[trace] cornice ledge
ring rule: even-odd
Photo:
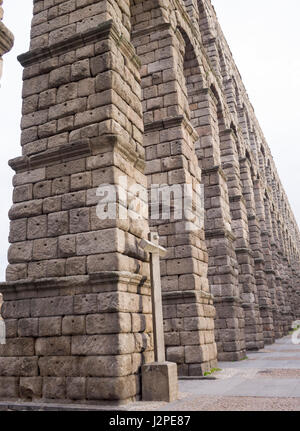
[[[17,173],[18,173],[62,162],[75,158],[92,155],[92,153],[88,139],[80,141],[62,145],[62,146],[41,152],[41,153],[30,156],[22,156],[9,160],[8,165]]]
[[[164,119],[144,124],[144,130],[145,134],[148,133],[154,132],[176,127],[181,126],[185,127],[188,132],[192,137],[195,141],[199,139],[199,135],[198,134],[190,122],[184,115],[177,115],[179,116],[168,117],[164,118]]]
[[[42,167],[49,166],[84,157],[87,157],[101,153],[111,151],[117,151],[127,159],[131,161],[136,168],[143,171],[144,167],[144,160],[134,147],[131,142],[124,139],[119,135],[103,135],[97,142],[93,142],[88,139],[82,139],[82,140],[62,145],[60,147],[47,150],[31,156],[22,156],[9,160],[8,165],[17,173],[19,173]]]
[[[114,20],[109,20],[85,32],[77,34],[61,41],[42,48],[36,48],[18,56],[18,60],[24,68],[47,59],[51,58],[69,51],[86,45],[86,44],[101,40],[110,37],[120,46],[127,55],[135,64],[139,69],[141,65],[139,60],[131,43],[124,38],[119,32],[113,21]]]

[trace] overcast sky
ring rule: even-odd
[[[270,147],[282,181],[299,225],[300,219],[300,169],[298,165],[300,157],[300,109],[299,105],[300,87],[300,60],[299,53],[300,31],[299,19],[300,15],[300,0],[287,0],[283,4],[282,0],[213,0],[221,25],[241,74],[252,103]],[[4,22],[15,35],[15,45],[12,51],[4,57],[4,73],[1,81],[0,98],[0,194],[1,198],[0,219],[0,280],[4,279],[7,252],[8,220],[7,213],[10,207],[12,192],[11,181],[13,173],[7,165],[8,159],[21,155],[21,148],[19,144],[20,126],[22,70],[15,57],[28,50],[30,23],[32,11],[32,0],[4,0]]]

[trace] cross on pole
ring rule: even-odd
[[[1,293],[0,294],[0,344],[6,344],[6,328],[4,320],[2,318],[1,314],[1,310],[3,303],[3,297]]]
[[[149,240],[142,240],[140,245],[145,251],[150,253],[150,264],[151,286],[152,305],[153,323],[154,340],[155,362],[165,362],[165,349],[164,336],[163,323],[162,300],[161,286],[160,269],[160,256],[164,256],[166,254],[167,250],[159,245],[159,238],[158,234],[154,232],[150,232],[149,236]]]

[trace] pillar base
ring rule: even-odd
[[[8,401],[12,400],[42,402],[97,404],[104,402],[124,402],[134,401],[140,397],[140,367],[142,363],[152,362],[154,358],[151,341],[151,302],[149,281],[141,275],[119,271],[102,272],[86,275],[0,283],[4,298],[2,312],[6,325],[6,345],[0,345],[0,400]],[[141,333],[137,322],[145,322],[145,330]],[[132,321],[136,324],[133,330]]]
[[[178,383],[177,364],[170,362],[162,362],[160,363],[156,362],[148,364],[142,366],[142,395],[143,401],[165,401],[170,402],[174,401],[178,399]]]

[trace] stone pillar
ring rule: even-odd
[[[267,224],[263,196],[263,190],[261,180],[262,179],[258,178],[253,181],[256,212],[259,223],[259,233],[257,255],[255,260],[257,279],[257,283],[260,311],[260,313],[262,320],[265,344],[271,344],[275,341],[274,334],[273,309],[272,298],[274,287],[271,275],[268,271],[272,268],[270,260],[270,246],[269,235],[267,231]]]
[[[12,34],[6,27],[3,23],[2,21],[3,17],[3,10],[2,8],[3,0],[0,0],[0,78],[1,80],[2,73],[3,61],[2,56],[9,51],[10,51],[13,45],[13,41],[14,39]]]
[[[201,118],[201,127],[197,128],[200,138],[197,153],[204,177],[205,189],[205,234],[209,255],[209,280],[214,298],[217,313],[216,320],[216,337],[218,348],[218,359],[223,360],[241,360],[245,355],[243,311],[241,305],[238,277],[238,267],[234,247],[235,236],[232,231],[232,224],[229,203],[229,199],[227,182],[228,180],[221,164],[221,157],[222,145],[224,150],[224,141],[220,143],[220,132],[218,122],[218,102],[211,89],[202,91],[198,96],[199,105],[210,114]]]
[[[198,0],[183,0],[187,13],[188,13],[190,18],[193,23],[193,24],[197,26],[199,22],[199,7]]]
[[[282,276],[280,260],[280,255],[278,235],[276,217],[274,209],[274,205],[271,211],[271,215],[273,234],[273,243],[271,244],[274,263],[275,276],[276,280],[276,318],[278,322],[277,328],[277,332],[275,332],[275,338],[280,338],[284,335],[283,324],[283,313],[284,301],[282,287]]]
[[[295,255],[295,260],[293,263],[294,272],[295,276],[294,280],[295,286],[294,291],[295,289],[295,294],[293,298],[294,308],[294,312],[295,320],[296,320],[300,319],[300,278],[299,273],[300,275],[300,268],[299,261],[300,259],[298,251]]]
[[[288,275],[288,263],[286,246],[285,241],[285,237],[283,224],[281,216],[278,221],[279,246],[280,248],[280,260],[282,279],[282,284],[283,302],[284,300],[283,309],[283,327],[284,335],[288,334],[291,322],[290,321],[290,316],[291,312],[288,295],[289,284]]]
[[[9,213],[11,219],[8,256],[7,281],[0,286],[4,297],[3,314],[7,328],[7,344],[0,347],[0,398],[14,398],[89,402],[134,400],[140,396],[140,365],[153,361],[152,322],[148,256],[139,246],[141,239],[146,239],[149,231],[146,199],[143,193],[147,186],[144,170],[143,125],[139,68],[140,64],[130,41],[130,1],[102,1],[54,2],[34,0],[30,50],[19,58],[24,68],[22,134],[22,156],[10,161],[10,165],[16,172],[14,179],[13,205]],[[107,183],[113,187],[96,190]]]
[[[184,193],[185,185],[190,185],[197,195],[197,187],[201,184],[201,172],[194,149],[195,143],[199,137],[191,122],[191,111],[188,98],[188,87],[193,84],[188,81],[191,71],[197,74],[197,82],[201,82],[201,75],[199,65],[195,64],[195,57],[189,40],[174,26],[170,23],[170,14],[166,12],[170,2],[144,3],[149,9],[147,15],[142,13],[142,4],[137,4],[132,8],[138,16],[134,19],[135,27],[133,42],[142,62],[142,80],[145,133],[146,169],[149,185],[176,187]],[[184,214],[181,220],[176,219],[173,212],[176,205],[176,199],[171,198],[171,212],[167,219],[155,215],[156,209],[151,207],[150,224],[159,234],[161,245],[167,249],[167,255],[161,262],[162,288],[166,354],[167,360],[178,363],[178,375],[200,375],[216,366],[217,351],[214,336],[214,324],[215,310],[207,279],[208,258],[203,226],[193,222]],[[139,18],[145,21],[140,23]]]
[[[256,338],[256,323],[258,307],[255,300],[255,292],[256,288],[255,283],[254,273],[253,254],[250,248],[248,224],[248,219],[246,201],[243,195],[243,185],[241,181],[241,175],[237,150],[227,154],[224,147],[222,162],[224,166],[224,170],[227,176],[230,200],[230,207],[231,211],[233,232],[236,238],[235,245],[235,250],[239,267],[239,281],[241,292],[242,305],[244,310],[245,326],[245,341],[247,349],[255,349],[261,347],[261,340]],[[237,146],[237,136],[233,133],[227,133],[227,138],[230,137],[231,146]]]
[[[266,227],[266,233],[263,244],[265,260],[265,265],[266,273],[268,281],[269,291],[270,291],[273,310],[274,336],[277,339],[280,332],[280,323],[278,311],[277,298],[277,292],[276,269],[276,263],[274,251],[274,235],[272,225],[272,219],[270,202],[268,193],[266,192],[264,202],[265,211]]]
[[[251,280],[248,277],[247,293],[248,301],[245,301],[246,335],[246,344],[248,349],[258,349],[263,348],[264,344],[263,328],[262,321],[260,314],[259,304],[264,302],[263,297],[264,286],[263,259],[261,249],[261,244],[260,231],[256,214],[255,203],[250,161],[246,158],[240,158],[240,172],[244,198],[246,203],[249,235],[249,248],[250,252],[247,259],[243,263],[243,273],[248,272],[248,276],[254,275],[254,284],[248,282]],[[246,293],[246,287],[244,283],[244,293]]]

